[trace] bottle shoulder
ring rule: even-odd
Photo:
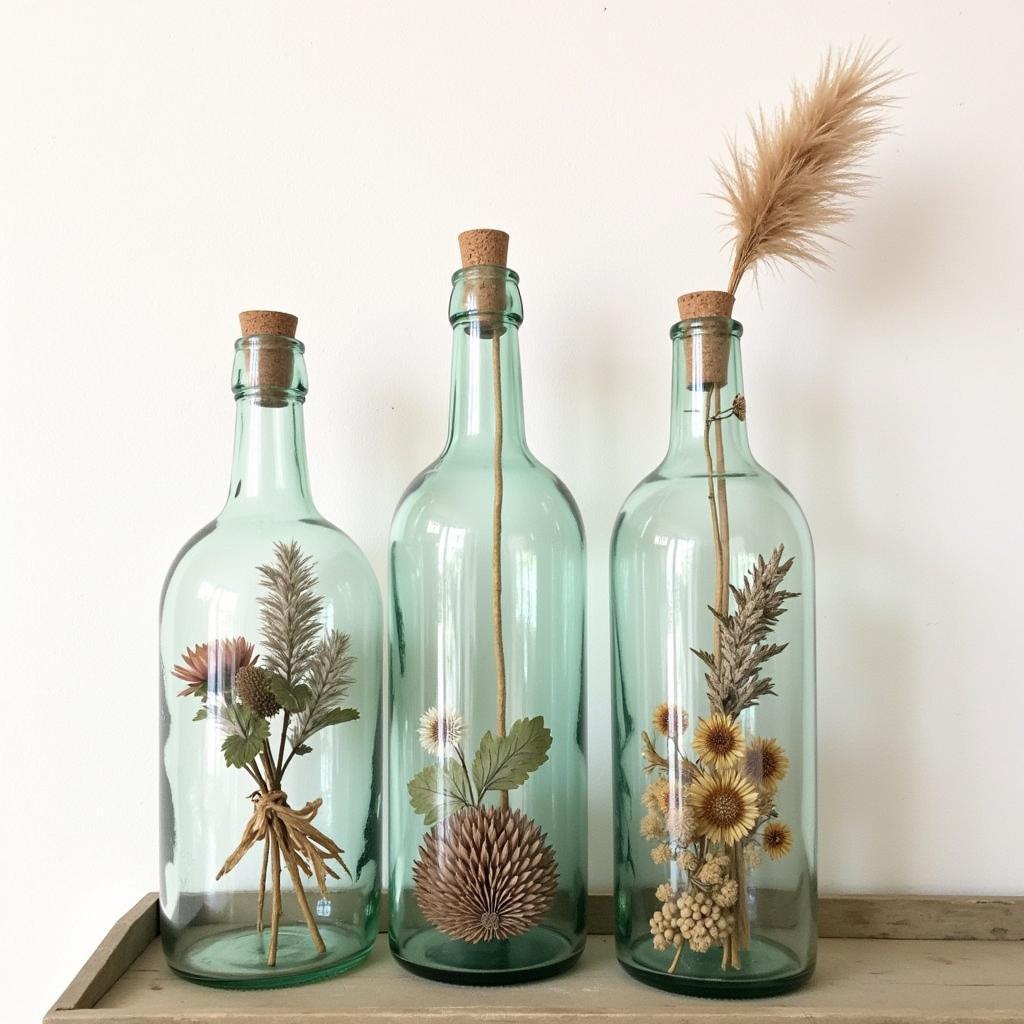
[[[483,460],[449,460],[442,457],[423,470],[408,486],[397,506],[392,525],[392,538],[418,531],[437,531],[439,524],[472,528],[486,525],[489,530],[492,516],[495,480],[493,463]],[[548,522],[570,530],[583,539],[584,529],[579,508],[569,489],[554,472],[532,457],[528,459],[504,460],[502,468],[502,519],[506,532],[528,528],[531,523]]]
[[[273,562],[275,544],[295,542],[315,562],[318,579],[327,590],[358,591],[364,599],[380,598],[379,585],[369,560],[357,544],[337,526],[317,514],[310,517],[292,520],[251,516],[236,518],[221,516],[205,525],[186,542],[174,558],[165,577],[161,595],[161,613],[167,602],[185,595],[198,596],[217,590],[236,590],[258,586],[258,566]]]
[[[637,484],[624,501],[613,529],[612,542],[613,548],[627,536],[640,539],[693,536],[702,540],[708,529],[708,479],[706,474],[696,472],[684,474],[667,473],[663,463]],[[804,514],[792,492],[776,477],[757,463],[738,471],[713,478],[716,498],[720,481],[724,480],[729,503],[730,518],[735,527],[749,531],[780,532],[791,540],[810,543],[810,531]]]

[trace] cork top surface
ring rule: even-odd
[[[460,233],[458,237],[463,268],[486,265],[506,267],[509,236],[506,232],[496,229],[472,229]]]
[[[714,316],[731,318],[735,299],[734,295],[728,292],[716,291],[698,291],[679,295],[677,302],[680,319],[689,319]]]
[[[266,310],[252,310],[239,313],[242,336],[265,335],[279,335],[292,338],[296,337],[297,323],[297,317],[288,313]]]

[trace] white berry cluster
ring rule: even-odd
[[[730,910],[737,902],[738,888],[736,880],[725,875],[729,858],[720,854],[708,856],[696,875],[701,884],[692,883],[685,891],[677,892],[664,885],[658,887],[657,896],[663,900],[660,910],[656,911],[649,922],[655,949],[665,950],[672,946],[679,948],[685,943],[696,953],[706,953],[712,946],[721,944],[734,928],[735,919]]]

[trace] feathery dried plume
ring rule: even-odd
[[[784,651],[787,645],[767,641],[784,610],[783,602],[800,595],[780,589],[784,578],[794,563],[792,558],[782,562],[783,548],[781,544],[766,561],[761,555],[746,577],[741,590],[731,585],[730,589],[736,603],[736,612],[724,616],[711,607],[712,613],[722,626],[721,658],[716,659],[712,653],[694,649],[693,653],[707,666],[708,698],[715,712],[734,718],[744,709],[757,703],[760,697],[774,692],[771,678],[760,676],[761,670],[767,660]]]
[[[313,558],[304,555],[294,540],[291,544],[275,543],[275,563],[257,567],[266,593],[258,599],[261,610],[264,651],[262,664],[265,669],[279,675],[290,685],[297,683],[309,668],[317,648],[317,639],[320,632],[323,600],[314,593],[318,582]]]
[[[903,76],[887,66],[891,54],[886,48],[870,49],[863,44],[838,55],[830,50],[812,87],[793,86],[790,109],[768,117],[762,110],[748,118],[754,142],[746,152],[730,141],[728,159],[715,167],[734,234],[734,256],[728,291],[734,294],[744,274],[762,263],[827,266],[826,241],[833,239],[828,228],[850,216],[849,201],[863,194],[870,179],[858,169],[877,140],[891,128],[884,114],[895,100],[886,91]]]

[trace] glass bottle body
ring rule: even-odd
[[[586,786],[584,740],[584,536],[577,508],[565,488],[526,448],[523,432],[517,332],[520,314],[514,274],[497,268],[476,268],[506,277],[510,305],[500,323],[477,316],[466,293],[468,270],[455,275],[451,428],[444,454],[411,484],[395,513],[390,546],[391,602],[390,643],[390,940],[393,953],[410,970],[441,980],[479,984],[508,983],[547,976],[569,966],[581,953],[585,936],[586,850]],[[442,829],[503,804],[503,792],[516,822],[505,821],[512,851],[531,843],[550,847],[552,874],[542,913],[517,921],[501,917],[522,893],[488,888],[488,879],[440,877],[456,858],[456,840]],[[522,739],[545,748],[525,764],[520,782],[488,788],[480,764],[503,745]],[[501,404],[500,604],[504,686],[500,686],[495,640],[495,410]],[[412,790],[433,772],[449,782],[432,815]],[[450,719],[455,734],[450,744],[432,733],[431,709]],[[422,871],[430,835],[437,836],[437,873]],[[495,358],[498,366],[500,403],[495,403]]]
[[[379,589],[370,565],[353,541],[317,513],[308,494],[300,390],[272,398],[236,386],[237,410],[235,456],[229,500],[222,513],[183,547],[167,576],[161,603],[161,934],[170,967],[189,980],[222,987],[255,988],[293,985],[338,973],[365,958],[375,940],[380,887],[380,755],[382,610]],[[307,587],[317,604],[311,648],[338,634],[348,637],[344,692],[307,707],[337,708],[342,722],[314,730],[317,720],[305,719],[307,752],[293,751],[293,737],[303,721],[301,710],[255,714],[243,700],[240,661],[269,668],[272,658],[263,603],[271,593],[260,566],[279,567],[280,545],[291,546],[312,574]],[[261,793],[281,791],[286,805],[342,851],[340,860],[327,856],[324,892],[296,861],[294,874],[282,844],[258,840],[225,872],[226,863],[251,828],[260,826]],[[228,764],[224,746],[230,734],[249,731],[257,717],[266,722],[267,744],[247,767]],[[248,338],[239,342],[239,359],[278,348],[284,339]],[[280,915],[275,929],[274,864],[280,866]],[[240,636],[252,649],[240,659],[231,644]],[[309,851],[294,843],[289,847],[312,867]],[[295,685],[311,685],[309,671],[296,673]],[[175,668],[198,669],[191,680],[175,673]],[[269,832],[292,820],[278,815]],[[301,378],[301,350],[296,350],[297,378]]]
[[[615,792],[616,941],[619,959],[630,973],[660,988],[705,996],[761,996],[795,988],[813,972],[816,947],[816,809],[814,587],[813,551],[808,526],[793,496],[752,458],[747,447],[740,376],[739,325],[727,320],[728,372],[716,391],[701,379],[701,347],[718,326],[685,321],[674,329],[673,435],[665,461],[627,498],[616,524],[611,547],[613,722],[617,777]],[[777,589],[794,593],[780,601],[784,613],[759,642],[786,646],[763,662],[759,679],[771,679],[772,691],[730,703],[723,724],[711,681],[716,657],[715,619],[707,607],[716,604],[721,543],[730,584],[741,589],[759,563],[782,545],[781,565],[794,558]],[[734,616],[734,631],[723,625],[717,642],[728,648],[729,637],[742,639],[736,597],[731,595],[725,614]],[[740,809],[729,833],[715,819],[715,800],[724,800],[727,814]],[[720,678],[736,679],[728,650]]]

